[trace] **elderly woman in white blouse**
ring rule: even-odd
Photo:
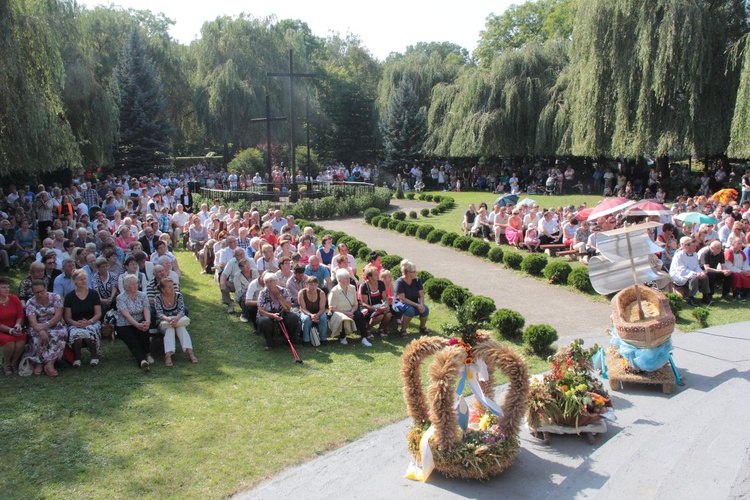
[[[346,269],[341,268],[336,271],[337,284],[329,294],[329,309],[333,313],[328,326],[333,336],[340,332],[340,341],[343,346],[347,344],[346,335],[356,329],[362,338],[362,344],[367,347],[371,347],[372,336],[367,334],[367,322],[361,311],[355,286],[351,282],[350,272]]]

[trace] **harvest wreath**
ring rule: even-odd
[[[404,351],[401,371],[404,382],[404,393],[409,415],[414,423],[408,437],[408,448],[413,460],[407,478],[425,481],[433,468],[450,477],[485,479],[500,473],[513,463],[519,451],[519,427],[526,408],[529,386],[527,366],[523,358],[511,348],[491,340],[487,332],[479,331],[462,339],[435,337],[423,337],[410,343]],[[509,378],[509,387],[501,409],[490,397],[494,391],[493,371],[498,368]],[[428,357],[435,355],[429,369],[430,386],[425,398],[420,375],[422,362]],[[462,394],[466,383],[475,395],[474,411],[471,415]]]

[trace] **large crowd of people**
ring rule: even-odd
[[[386,338],[391,334],[406,337],[410,318],[420,316],[420,331],[425,332],[429,312],[414,264],[404,260],[401,276],[394,280],[375,254],[361,270],[345,244],[334,246],[330,235],[314,233],[311,227],[299,228],[292,216],[283,217],[280,210],[238,212],[215,201],[198,205],[192,198],[193,171],[177,176],[130,178],[126,176],[110,176],[100,182],[77,179],[69,186],[11,187],[0,194],[0,264],[6,273],[11,266],[29,272],[12,294],[9,279],[0,276],[0,344],[3,348],[3,370],[8,376],[17,373],[57,376],[56,363],[64,358],[75,368],[100,365],[102,332],[109,330],[126,345],[138,367],[147,372],[163,352],[163,364],[173,366],[178,342],[190,362],[198,363],[190,334],[189,306],[180,290],[182,271],[174,252],[180,248],[199,261],[201,272],[215,276],[218,296],[229,314],[239,313],[241,321],[264,339],[267,350],[287,341],[317,347],[335,339],[347,345],[350,333],[369,348],[377,335]]]

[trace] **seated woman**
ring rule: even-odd
[[[313,326],[317,328],[320,338],[321,345],[327,341],[328,327],[327,302],[325,293],[318,286],[318,279],[314,276],[308,276],[306,279],[306,287],[299,290],[297,299],[299,304],[299,315],[302,327],[302,337],[304,345],[309,345],[310,341],[310,331]]]
[[[10,293],[10,281],[5,276],[0,276],[0,345],[3,349],[3,367],[5,375],[12,375],[17,368],[19,362],[24,350],[27,336],[23,329],[24,312],[20,299],[16,296]]]
[[[351,282],[351,277],[349,271],[343,267],[336,270],[337,285],[333,287],[328,297],[329,307],[332,314],[329,326],[333,335],[339,333],[340,343],[344,345],[348,343],[346,337],[348,333],[352,332],[355,328],[362,338],[362,344],[367,347],[372,347],[370,340],[375,338],[367,333],[367,322],[359,307],[356,288]]]
[[[318,249],[317,254],[322,264],[330,268],[331,268],[332,261],[335,251],[333,247],[333,243],[331,235],[325,235],[322,239],[322,244]]]
[[[65,296],[64,303],[64,314],[65,320],[68,325],[68,344],[74,352],[73,367],[81,367],[81,352],[82,344],[86,345],[91,355],[90,365],[96,367],[99,363],[99,352],[102,311],[101,301],[98,293],[88,287],[88,276],[84,270],[78,269],[73,272],[72,278],[76,288]]]
[[[99,257],[96,261],[96,272],[91,275],[91,289],[95,290],[99,295],[102,307],[102,314],[105,314],[113,306],[118,290],[118,281],[117,276],[109,271],[109,261],[103,257]]]
[[[509,245],[518,247],[523,240],[523,231],[522,224],[523,220],[520,214],[520,209],[514,208],[510,217],[508,220],[508,224],[506,228],[505,235]]]
[[[346,270],[349,274],[352,283],[356,288],[357,284],[357,280],[355,270],[351,268],[347,255],[340,255],[336,257],[336,269],[335,276],[338,276],[338,269],[342,269]]]
[[[471,228],[471,235],[480,235],[484,239],[488,241],[492,232],[493,227],[489,220],[489,217],[486,208],[481,207],[475,219],[475,221]]]
[[[165,276],[158,285],[159,293],[155,298],[155,305],[156,317],[159,323],[159,329],[164,335],[165,365],[169,367],[173,366],[172,356],[176,350],[175,335],[179,340],[183,351],[187,353],[191,363],[197,363],[198,361],[194,354],[191,339],[186,327],[190,324],[190,319],[185,313],[184,299],[181,293],[175,291],[174,283],[170,277]]]
[[[420,326],[419,330],[421,334],[428,334],[426,324],[429,314],[429,310],[424,301],[424,292],[421,281],[417,275],[416,265],[405,259],[401,262],[401,268],[402,276],[396,281],[395,286],[396,300],[393,308],[402,315],[401,329],[400,334],[403,339],[407,337],[407,328],[412,319],[418,315],[420,319]]]
[[[32,283],[37,280],[40,280],[44,282],[46,287],[50,287],[50,277],[45,272],[45,265],[39,262],[33,262],[30,266],[29,275],[22,280],[19,286],[19,291],[18,296],[25,308],[26,302],[33,297]]]
[[[379,324],[378,331],[383,339],[388,337],[387,328],[392,318],[390,307],[386,293],[386,286],[384,282],[379,279],[379,272],[377,267],[368,265],[364,271],[364,279],[359,289],[362,305],[366,311],[365,316],[371,328]]]
[[[32,285],[33,296],[26,303],[26,312],[29,322],[29,329],[28,333],[30,340],[29,346],[23,358],[29,358],[35,365],[33,375],[41,375],[42,371],[53,378],[59,374],[55,369],[55,362],[61,358],[63,354],[68,333],[63,320],[63,301],[57,294],[48,292],[44,280],[33,280]]]
[[[137,281],[137,289],[140,291],[146,292],[148,283],[148,280],[145,273],[140,272],[139,265],[135,255],[132,254],[125,258],[124,265],[125,272],[118,277],[118,290],[124,290],[124,278],[129,275],[131,275],[135,277]]]
[[[123,277],[123,293],[119,294],[117,298],[116,331],[118,336],[126,345],[135,358],[140,368],[145,371],[150,371],[150,364],[154,362],[149,353],[150,349],[149,327],[151,320],[151,313],[148,299],[146,293],[138,290],[138,278],[131,273]]]
[[[299,324],[299,318],[291,310],[291,295],[288,288],[279,286],[279,278],[274,273],[264,273],[265,286],[260,292],[258,298],[258,329],[266,341],[265,350],[271,350],[274,346],[274,330],[277,322],[283,322],[290,340],[296,344],[299,340],[298,330]]]
[[[528,226],[526,234],[524,238],[524,243],[529,251],[533,253],[538,251],[541,241],[538,235],[538,232],[535,224],[531,223]]]
[[[239,270],[233,277],[233,281],[235,293],[235,299],[238,303],[242,312],[240,318],[242,322],[249,322],[250,318],[245,303],[245,296],[248,288],[251,282],[256,279],[259,275],[258,271],[252,267],[250,259],[244,258],[237,262]]]

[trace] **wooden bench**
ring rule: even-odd
[[[567,250],[563,251],[558,251],[555,255],[559,257],[562,256],[573,256],[574,258],[578,255],[578,251],[576,250]]]
[[[570,248],[569,246],[564,244],[549,244],[547,245],[541,245],[540,248],[547,253],[552,257],[558,256],[558,251],[563,251]]]

